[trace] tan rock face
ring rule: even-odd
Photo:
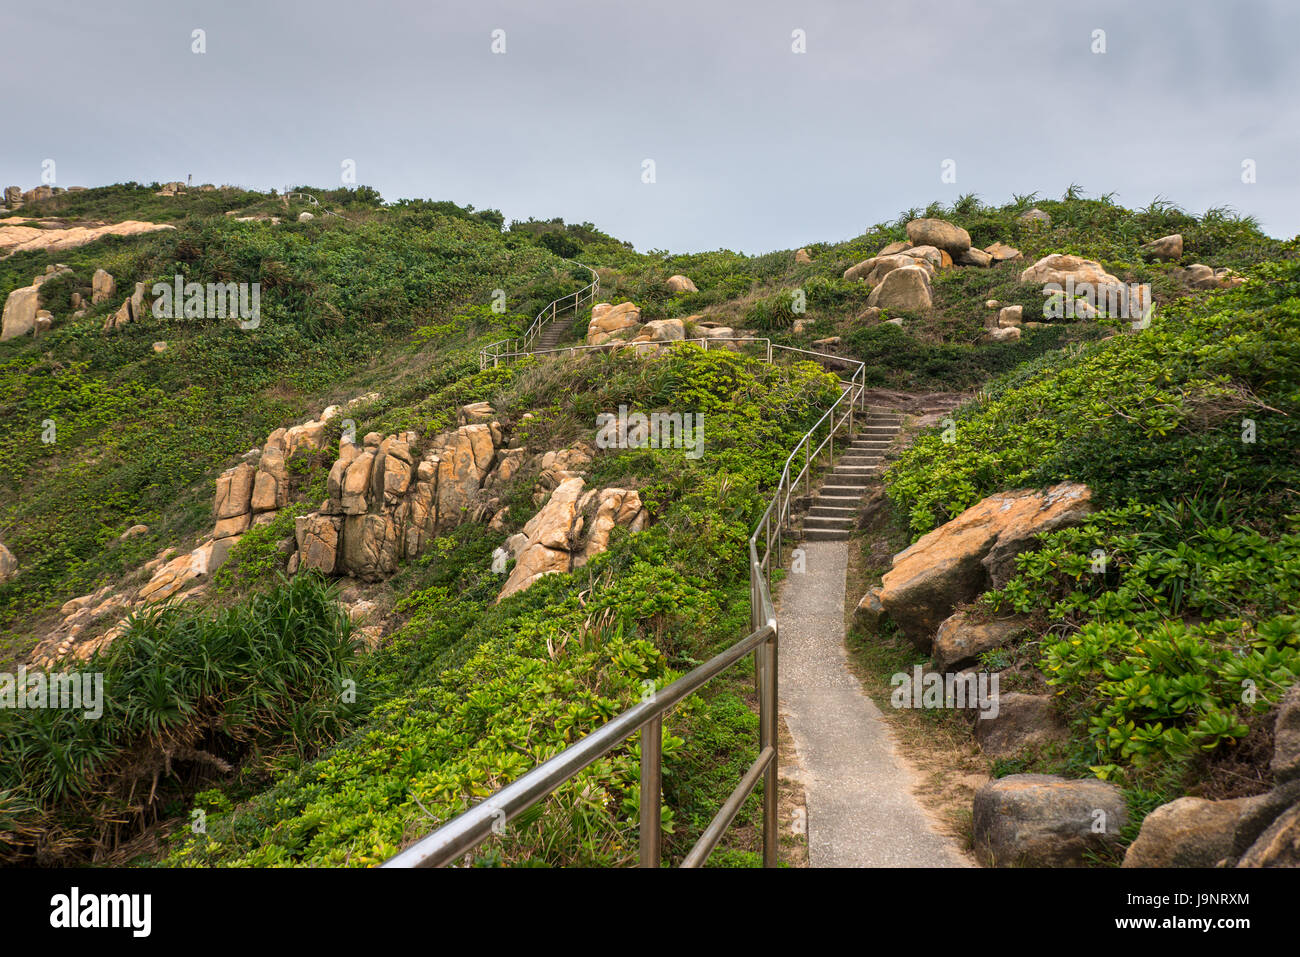
[[[594,305],[588,327],[587,338],[588,344],[600,344],[618,333],[639,325],[641,310],[634,303],[626,302],[615,305],[601,303]]]
[[[647,514],[636,491],[617,488],[584,491],[585,481],[579,476],[561,481],[543,507],[508,544],[517,561],[498,597],[498,601],[529,587],[544,575],[571,571],[607,548],[610,532],[616,527],[627,527],[633,532],[641,530],[647,521]],[[585,543],[583,539],[584,522],[583,511],[596,503],[596,515]]]
[[[37,313],[39,309],[39,286],[34,285],[15,289],[7,297],[0,322],[0,342],[31,333],[35,330]]]
[[[1167,261],[1180,259],[1183,254],[1184,242],[1181,234],[1175,234],[1162,237],[1147,243],[1140,248],[1142,252],[1156,259]]]
[[[891,270],[872,291],[868,299],[868,305],[896,311],[919,312],[927,311],[932,307],[932,303],[928,272],[921,266],[911,265]]]
[[[437,437],[432,445],[436,456],[436,495],[437,527],[441,529],[453,527],[463,521],[463,514],[473,504],[475,496],[492,466],[495,452],[492,431],[487,424],[461,426],[456,432]]]
[[[675,275],[668,278],[666,285],[671,293],[685,293],[698,292],[698,288],[689,278],[683,275]]]
[[[989,252],[972,247],[957,254],[954,258],[957,263],[964,266],[989,267],[994,262],[993,257]]]
[[[1233,843],[1237,825],[1244,812],[1257,801],[1252,798],[1214,801],[1193,797],[1184,797],[1158,807],[1144,819],[1138,836],[1127,850],[1122,867],[1129,868],[1169,867],[1196,867],[1211,868],[1233,856]]]
[[[988,254],[993,262],[997,263],[1016,260],[1022,258],[1022,251],[998,241],[984,248],[984,252]]]
[[[1088,851],[1099,852],[1115,847],[1128,817],[1126,801],[1117,787],[1099,780],[1072,780],[1041,774],[1015,774],[989,782],[978,790],[973,803],[973,829],[976,846],[998,867],[1034,866],[1045,867],[1081,866]]]
[[[811,263],[812,261],[811,257],[807,250],[802,248],[795,252],[795,263],[800,264]]]
[[[247,462],[242,463],[222,473],[217,479],[214,506],[214,514],[217,519],[225,519],[245,514],[251,510],[251,499],[257,470]]]
[[[1091,489],[1078,483],[1062,483],[1044,492],[1022,490],[990,496],[928,534],[894,557],[893,564],[882,580],[880,602],[908,638],[921,650],[930,651],[936,630],[957,605],[971,601],[988,588],[1004,586],[1014,571],[1014,556],[1030,548],[1039,535],[1083,521],[1091,509]]]
[[[898,254],[911,248],[914,244],[909,240],[901,240],[889,244],[878,252],[877,257],[883,257]]]
[[[1021,618],[1000,619],[981,621],[974,618],[967,612],[960,611],[945,619],[939,626],[933,642],[932,653],[937,669],[944,672],[954,671],[977,664],[980,655],[1005,645],[1018,633],[1024,632],[1027,622]]]
[[[114,276],[101,268],[96,270],[92,278],[92,305],[110,299],[116,294],[116,284]]]
[[[9,255],[20,252],[45,250],[53,252],[81,246],[108,236],[132,236],[162,230],[172,230],[175,226],[137,221],[127,221],[120,223],[95,226],[52,226],[48,228],[35,228],[31,226],[12,226],[0,225],[0,254]]]
[[[10,550],[2,543],[0,543],[0,583],[7,581],[18,571],[18,565],[17,561]]]
[[[1106,272],[1100,264],[1074,255],[1058,254],[1051,254],[1039,260],[1021,273],[1020,281],[1024,283],[1046,284],[1055,282],[1063,287],[1068,279],[1072,279],[1074,284],[1089,283],[1095,285],[1120,285],[1120,279]]]
[[[932,218],[924,218],[911,221],[907,225],[908,238],[917,246],[929,245],[942,249],[954,256],[971,247],[970,237],[966,230],[946,221]]]
[[[650,336],[648,341],[663,342],[679,341],[685,339],[685,328],[682,320],[674,318],[659,320],[648,321],[643,327],[642,334]]]

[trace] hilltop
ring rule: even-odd
[[[766,253],[644,253],[586,223],[504,221],[499,212],[415,199],[386,205],[375,191],[301,188],[286,196],[236,189],[127,184],[32,197],[0,218],[17,232],[0,267],[7,339],[0,346],[0,409],[11,426],[0,440],[0,659],[101,671],[116,690],[94,724],[57,711],[0,713],[7,762],[0,783],[0,855],[11,861],[371,865],[466,806],[743,635],[749,616],[745,543],[789,451],[838,393],[836,373],[863,361],[869,401],[907,415],[907,428],[854,542],[866,572],[855,640],[895,666],[985,667],[1049,709],[1053,749],[1011,747],[989,768],[994,779],[1026,772],[1112,781],[1131,818],[1098,859],[1118,860],[1150,809],[1192,792],[1225,801],[1275,792],[1292,772],[1269,768],[1278,703],[1299,674],[1297,475],[1298,249],[1225,209],[1194,216],[1161,199],[1138,211],[1080,194],[986,206],[975,197],[905,213],[852,239]],[[949,583],[943,619],[1019,617],[978,655],[945,656],[930,619],[917,626],[889,586],[890,554],[946,527],[990,496],[1063,484],[1086,486],[1091,510],[1077,521],[1037,532],[995,578]],[[665,731],[667,859],[680,858],[753,757],[752,685],[741,674],[687,701]],[[590,767],[520,830],[480,851],[481,862],[623,864],[635,858],[636,759],[630,747]],[[545,306],[589,284],[596,273],[599,306],[563,328],[564,341],[608,348],[570,357],[480,364],[482,346],[522,333]],[[703,415],[705,452],[597,443],[597,417],[621,408]],[[756,820],[751,800],[714,863],[753,864]],[[761,342],[819,350],[842,361],[764,363]],[[1080,292],[1075,280],[1141,290],[1121,309]],[[1104,574],[1084,578],[1097,548],[1108,557]],[[1175,673],[1141,663],[1185,656]],[[1233,695],[1244,679],[1260,690],[1250,702]],[[193,811],[203,811],[205,833],[187,831]]]

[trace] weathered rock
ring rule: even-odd
[[[998,263],[1017,260],[1023,257],[1021,251],[1015,248],[998,241],[984,248],[984,250],[991,258],[994,263]]]
[[[52,228],[36,228],[26,225],[5,225],[0,221],[0,255],[31,251],[46,251],[55,252],[77,247],[108,236],[130,236],[161,230],[176,229],[174,225],[127,221],[121,223],[98,226],[66,226],[50,224]]]
[[[666,283],[668,290],[673,293],[689,293],[698,292],[698,288],[688,277],[679,274],[669,277]]]
[[[935,267],[922,257],[918,260],[904,254],[897,254],[888,256],[879,256],[859,263],[845,271],[843,278],[849,281],[861,279],[874,287],[881,283],[887,274],[897,269],[922,264],[928,275],[932,274]]]
[[[995,867],[1028,866],[1053,867],[1083,865],[1086,851],[1105,851],[1118,845],[1120,830],[1127,821],[1127,807],[1122,793],[1113,785],[1098,780],[1070,780],[1050,775],[1018,774],[991,781],[979,789],[973,803],[973,827],[976,846],[990,856]]]
[[[982,751],[991,758],[1009,758],[1023,750],[1029,750],[1038,755],[1046,744],[1064,741],[1068,740],[1068,729],[1054,707],[1050,696],[1000,691],[995,697],[996,716],[990,708],[987,716],[982,714],[974,721],[974,736]]]
[[[643,529],[648,516],[637,491],[619,488],[605,488],[599,492],[597,512],[589,530],[587,541],[580,555],[574,558],[574,567],[582,567],[591,557],[607,550],[610,533],[616,527],[625,527],[634,533]]]
[[[458,426],[470,424],[489,423],[495,420],[496,414],[490,403],[483,401],[462,405],[458,411],[457,422]]]
[[[34,332],[36,327],[36,319],[39,308],[39,287],[34,284],[30,286],[14,289],[7,297],[0,322],[0,341],[4,341]]]
[[[989,252],[972,247],[961,252],[954,257],[955,262],[961,265],[979,267],[990,267],[995,259]]]
[[[812,263],[811,257],[806,248],[802,248],[796,251],[794,259],[796,264]]]
[[[1025,630],[1027,623],[1026,619],[1019,617],[981,621],[974,618],[967,611],[958,611],[944,620],[939,626],[932,645],[932,653],[936,668],[943,672],[955,671],[976,664],[980,655],[986,652],[1006,645],[1014,635]]]
[[[999,328],[1004,328],[1017,327],[1021,326],[1023,319],[1023,305],[1012,305],[1003,307],[999,311],[997,320]]]
[[[681,319],[671,318],[670,319],[654,320],[645,323],[642,329],[642,334],[649,337],[649,341],[662,342],[682,341],[685,337],[685,328]]]
[[[1054,283],[1064,286],[1071,279],[1076,286],[1081,283],[1090,283],[1095,288],[1099,286],[1117,286],[1121,284],[1118,278],[1106,272],[1100,264],[1074,255],[1052,254],[1042,258],[1021,272],[1020,282],[1041,284]]]
[[[878,627],[880,620],[884,613],[884,609],[880,599],[880,588],[876,586],[867,591],[859,602],[855,611],[854,618],[855,623],[866,630],[872,631]]]
[[[21,187],[15,186],[10,186],[5,188],[4,195],[5,204],[8,208],[13,209],[19,208],[23,203]]]
[[[1274,729],[1274,751],[1270,766],[1275,781],[1284,782],[1300,778],[1300,684],[1292,686],[1279,703]]]
[[[954,256],[971,247],[970,237],[966,230],[944,220],[931,218],[924,218],[910,221],[906,226],[908,238],[917,246],[928,245],[940,248]]]
[[[881,603],[906,636],[922,651],[930,651],[934,632],[959,604],[971,601],[990,587],[1002,587],[1013,572],[1015,555],[1031,547],[1038,535],[1083,521],[1090,508],[1091,491],[1084,485],[1063,482],[1044,493],[1036,490],[1020,490],[990,496],[928,534],[894,557],[893,564],[882,580]]]
[[[456,526],[463,520],[464,513],[470,510],[476,496],[492,466],[495,453],[492,430],[489,425],[480,423],[460,427],[456,432],[438,436],[432,444],[436,459],[436,504],[437,526],[439,530]]]
[[[897,255],[913,260],[913,264],[928,264],[931,277],[940,269],[951,267],[954,261],[952,256],[946,251],[931,245],[915,245]]]
[[[251,511],[251,498],[257,470],[247,462],[243,462],[238,465],[223,472],[216,481],[216,492],[214,502],[214,516],[218,519],[228,519]]]
[[[1035,207],[1017,217],[1017,221],[1023,225],[1040,225],[1043,227],[1049,227],[1052,221],[1050,215],[1041,209]]]
[[[1167,261],[1180,259],[1183,254],[1183,238],[1181,234],[1173,234],[1168,236],[1162,237],[1142,245],[1140,250],[1145,254],[1159,260]]]
[[[137,524],[130,527],[119,536],[119,540],[125,540],[149,533],[149,526],[142,524]]]
[[[585,483],[582,478],[575,477],[561,482],[555,489],[545,506],[525,524],[521,534],[527,539],[516,554],[516,563],[499,596],[498,601],[528,587],[544,574],[567,572],[572,569],[572,550],[581,528],[578,501],[582,494]]]
[[[913,244],[910,240],[902,240],[891,243],[884,247],[877,253],[877,257],[891,256],[905,251],[911,248]]]
[[[640,324],[641,311],[632,301],[615,305],[600,303],[593,307],[587,330],[587,344],[600,344],[619,334]]]
[[[104,269],[100,268],[94,272],[92,279],[92,292],[91,303],[96,304],[110,299],[116,294],[116,283],[114,277]]]
[[[1267,867],[1271,868],[1282,867],[1292,868],[1300,867],[1300,803],[1296,803],[1278,817],[1251,846],[1238,862],[1237,867],[1250,868]]]
[[[868,306],[876,306],[893,311],[918,312],[928,311],[932,307],[932,303],[928,273],[923,267],[913,265],[894,269],[887,274],[878,286],[873,289],[868,299]]]
[[[1127,850],[1123,863],[1124,868],[1190,867],[1206,868],[1215,867],[1232,856],[1234,833],[1244,810],[1254,802],[1253,798],[1214,801],[1193,797],[1185,797],[1157,807],[1143,821],[1139,834]]]
[[[6,582],[17,572],[18,566],[17,561],[10,550],[2,543],[0,543],[0,583]]]

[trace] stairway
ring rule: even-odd
[[[574,325],[574,317],[558,318],[547,324],[538,335],[536,343],[531,347],[535,350],[548,350],[557,348],[568,336]]]
[[[803,522],[803,539],[808,541],[846,540],[852,531],[862,499],[868,486],[875,481],[882,467],[883,454],[901,427],[901,415],[893,412],[873,410],[862,419],[859,427],[814,496]]]

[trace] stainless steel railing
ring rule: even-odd
[[[495,367],[501,360],[525,354],[546,325],[554,321],[560,315],[571,311],[576,317],[583,306],[593,303],[599,288],[599,277],[594,269],[576,261],[564,259],[564,261],[588,270],[592,277],[592,282],[576,292],[554,300],[541,310],[527,330],[519,337],[500,340],[489,344],[480,350],[480,369],[484,370],[491,366]]]
[[[846,426],[851,434],[854,413],[865,393],[865,364],[858,362],[850,380],[841,382],[841,394],[787,456],[775,493],[749,539],[751,632],[738,642],[618,716],[388,860],[384,868],[435,867],[453,863],[581,771],[641,731],[639,862],[641,867],[659,867],[662,855],[661,801],[662,722],[675,705],[753,652],[759,703],[759,754],[682,861],[683,868],[702,866],[760,780],[763,784],[762,827],[764,867],[776,867],[778,844],[778,624],[771,595],[771,570],[783,562],[783,535],[791,517],[792,494],[802,480],[811,494],[811,473],[823,451],[832,458],[835,434]],[[846,362],[841,357],[778,345],[765,338],[688,339],[668,345],[732,342],[763,343],[763,361],[772,362],[776,351]],[[517,350],[495,350],[501,343],[489,345],[492,364],[527,354],[557,354],[609,349],[609,345],[564,347],[527,353]],[[802,449],[803,466],[792,473]]]

